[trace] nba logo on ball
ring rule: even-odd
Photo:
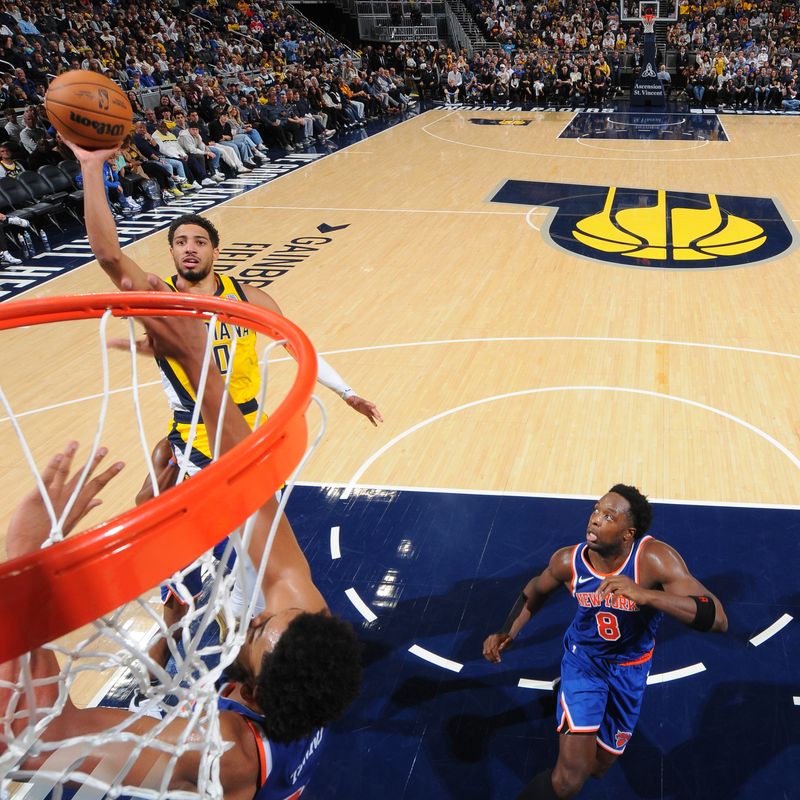
[[[97,90],[98,106],[100,110],[108,110],[110,106],[109,99],[108,90],[101,88]]]
[[[554,209],[540,232],[556,248],[584,258],[620,265],[666,269],[707,269],[751,265],[775,258],[793,247],[795,240],[794,228],[771,198],[764,198],[675,191],[521,181],[507,181],[491,201]]]

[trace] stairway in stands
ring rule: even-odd
[[[450,7],[453,14],[460,23],[469,39],[474,49],[485,50],[500,46],[495,42],[491,42],[487,41],[483,34],[475,19],[461,0],[445,0],[445,4]]]

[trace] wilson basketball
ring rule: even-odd
[[[45,105],[48,117],[55,128],[64,138],[84,148],[94,150],[112,148],[119,144],[132,129],[132,108],[124,91],[116,84],[101,74],[86,70],[73,70],[58,76],[50,85],[45,96]]]

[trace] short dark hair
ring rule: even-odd
[[[361,678],[361,648],[351,624],[325,613],[300,613],[289,625],[272,652],[265,654],[256,680],[255,699],[265,716],[264,727],[270,739],[279,743],[287,743],[309,736],[316,730],[340,718],[359,693]]]
[[[646,496],[641,493],[636,487],[623,484],[616,484],[608,491],[618,494],[628,501],[630,508],[628,515],[632,524],[636,531],[635,538],[639,538],[646,533],[650,526],[653,514],[652,507]]]
[[[220,241],[219,232],[214,224],[208,219],[197,214],[187,214],[175,219],[170,225],[168,231],[168,244],[172,246],[176,230],[183,225],[196,225],[204,229],[208,234],[213,247],[218,248]]]

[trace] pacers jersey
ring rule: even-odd
[[[281,744],[269,741],[263,726],[263,717],[245,706],[224,696],[224,689],[218,700],[219,711],[234,711],[244,717],[253,734],[259,754],[259,775],[254,800],[297,800],[301,795],[324,748],[326,740],[326,729],[320,728],[308,737],[288,744]]]
[[[656,632],[663,613],[648,606],[641,607],[624,597],[612,596],[600,597],[598,589],[603,580],[611,575],[624,575],[639,584],[639,560],[644,547],[652,537],[645,536],[636,540],[624,564],[613,573],[605,575],[595,571],[589,561],[586,543],[579,544],[572,551],[572,577],[568,587],[578,604],[578,609],[572,622],[565,635],[565,647],[575,653],[575,645],[586,655],[599,657],[614,662],[627,663],[648,657],[652,651]]]
[[[260,377],[256,349],[256,333],[247,329],[218,320],[215,324],[215,335],[212,345],[213,356],[221,373],[225,375],[232,369],[229,386],[231,396],[253,427],[257,409],[257,397],[260,385]],[[186,441],[195,404],[196,394],[183,369],[173,360],[158,358],[157,363],[161,372],[162,384],[173,412],[173,420],[170,441]],[[247,302],[244,290],[234,278],[215,272],[217,284],[216,297]],[[210,450],[205,426],[198,424],[193,448],[204,456],[210,459]],[[166,283],[175,291],[176,276],[166,279]],[[235,353],[233,346],[234,338],[236,342]],[[231,365],[231,353],[234,361]]]

